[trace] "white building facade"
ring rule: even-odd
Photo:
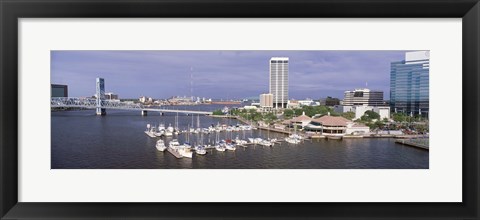
[[[269,93],[273,95],[273,108],[286,108],[289,99],[288,92],[288,87],[289,57],[272,57],[269,62],[270,70],[270,84],[269,82],[270,88]]]
[[[376,107],[372,106],[353,106],[351,110],[351,111],[355,113],[355,117],[354,120],[361,118],[365,113],[367,111],[372,111],[378,113],[380,116],[380,120],[382,120],[385,118],[390,119],[390,107],[386,106],[380,106]]]
[[[356,89],[352,91],[346,91],[344,92],[344,96],[343,105],[348,106],[364,105],[371,106],[380,106],[384,105],[383,96],[383,91],[374,91],[369,89],[363,88],[365,89]]]
[[[261,94],[259,98],[260,102],[260,107],[265,108],[273,108],[273,94],[268,93],[266,94]]]
[[[390,119],[390,107],[386,106],[363,106],[365,105],[359,106],[349,106],[337,105],[334,107],[334,111],[338,113],[354,112],[355,114],[354,120],[361,118],[365,113],[365,112],[370,110],[371,111],[378,113],[380,116],[381,121],[385,118]]]

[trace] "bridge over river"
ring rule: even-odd
[[[131,102],[122,102],[118,100],[111,100],[92,98],[61,97],[51,97],[51,108],[76,108],[97,109],[97,114],[106,115],[106,109],[134,110],[141,111],[142,115],[147,115],[147,112],[173,113],[191,114],[206,115],[212,115],[213,112],[202,111],[188,110],[171,109],[161,108],[147,108],[140,104]]]

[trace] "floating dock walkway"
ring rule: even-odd
[[[183,158],[183,156],[181,156],[178,152],[173,149],[169,147],[167,147],[167,151],[169,152],[177,158]]]
[[[425,150],[429,150],[429,146],[422,143],[420,143],[415,141],[413,141],[417,139],[397,139],[396,138],[395,143],[402,144],[404,145],[413,147]]]

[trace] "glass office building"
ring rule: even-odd
[[[418,51],[414,52],[407,52],[405,56],[405,60],[391,63],[390,82],[390,106],[392,112],[402,112],[411,115],[417,115],[428,116],[429,108],[429,51]]]
[[[68,97],[68,87],[67,85],[51,84],[51,97]]]

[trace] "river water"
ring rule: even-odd
[[[386,138],[375,138],[332,140],[309,140],[297,145],[289,144],[285,142],[268,147],[250,145],[246,148],[238,147],[236,151],[219,152],[214,149],[209,149],[207,155],[193,155],[192,159],[187,158],[177,159],[167,151],[161,152],[155,148],[156,138],[151,138],[144,133],[147,124],[157,124],[161,123],[174,125],[176,114],[167,114],[162,116],[158,113],[150,112],[148,116],[141,116],[140,111],[107,110],[107,116],[96,116],[94,110],[51,112],[51,169],[171,169],[186,168],[209,169],[381,169],[429,169],[429,155],[428,151],[418,149],[394,143],[394,139]],[[283,139],[286,135],[276,133],[257,130],[234,132],[228,135],[234,139],[238,135],[242,140],[251,137],[276,138]],[[207,127],[213,124],[238,124],[238,120],[199,116],[201,127]],[[183,130],[192,125],[192,116],[179,114],[179,127]],[[221,108],[221,106],[207,105],[203,106],[185,106],[181,109],[213,110]],[[215,135],[202,137],[205,142],[214,141]],[[190,135],[190,143],[198,142],[196,135]],[[181,134],[176,138],[182,143],[185,139],[186,135]],[[193,116],[193,123],[195,127],[197,123],[197,116]],[[219,139],[225,139],[226,132],[222,132]],[[166,138],[166,146],[171,138]]]

